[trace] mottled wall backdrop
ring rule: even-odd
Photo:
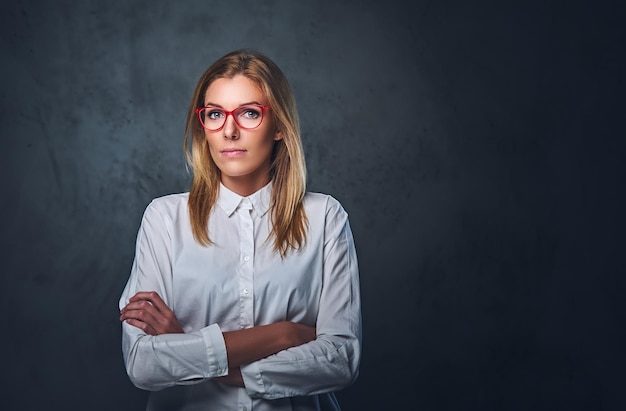
[[[117,301],[128,276],[141,214],[152,197],[186,190],[189,181],[181,146],[186,110],[196,80],[211,61],[238,47],[256,47],[282,66],[295,91],[301,117],[311,190],[333,194],[350,213],[361,264],[364,328],[364,353],[359,381],[339,394],[345,410],[453,410],[624,409],[625,330],[622,139],[614,120],[623,116],[616,90],[622,87],[623,34],[616,2],[604,10],[579,3],[511,2],[361,1],[4,1],[0,15],[1,51],[0,131],[1,227],[2,408],[8,410],[71,409],[142,410],[145,393],[130,385],[121,360]]]

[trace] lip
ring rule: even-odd
[[[224,156],[230,158],[238,157],[243,155],[246,151],[245,149],[231,148],[226,148],[228,149],[221,150],[220,153]]]

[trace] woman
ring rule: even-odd
[[[351,384],[358,374],[361,340],[360,296],[356,252],[346,212],[332,196],[305,192],[306,173],[297,113],[291,89],[281,70],[267,57],[255,51],[239,50],[223,56],[207,69],[197,84],[191,103],[186,127],[185,150],[194,173],[190,192],[155,198],[146,208],[137,238],[136,253],[129,279],[120,300],[123,354],[128,375],[137,387],[151,391],[148,410],[333,410],[339,408],[332,392]]]

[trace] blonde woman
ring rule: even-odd
[[[145,210],[137,238],[135,258],[128,281],[120,299],[123,354],[128,375],[137,387],[151,391],[147,410],[339,410],[333,392],[350,384],[357,378],[361,349],[361,317],[357,257],[347,214],[338,201],[328,195],[306,192],[306,172],[295,103],[289,84],[278,66],[263,54],[249,50],[237,50],[218,59],[202,75],[191,99],[185,135],[185,150],[194,175],[189,192],[155,198]]]

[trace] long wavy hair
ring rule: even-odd
[[[289,250],[301,249],[304,245],[308,221],[302,204],[306,189],[306,168],[301,139],[299,121],[294,97],[290,86],[282,71],[270,58],[254,50],[242,49],[228,53],[213,63],[202,75],[197,84],[190,103],[185,130],[184,148],[187,160],[193,171],[193,177],[190,189],[188,206],[193,235],[196,241],[205,246],[213,244],[208,232],[208,219],[218,196],[221,173],[211,156],[203,128],[196,115],[196,108],[204,106],[204,95],[212,82],[220,78],[232,78],[237,75],[243,75],[258,85],[268,100],[270,108],[269,112],[277,131],[281,133],[282,139],[276,141],[271,156],[270,178],[272,182],[271,205],[272,229],[269,236],[274,238],[274,250],[284,257]]]

